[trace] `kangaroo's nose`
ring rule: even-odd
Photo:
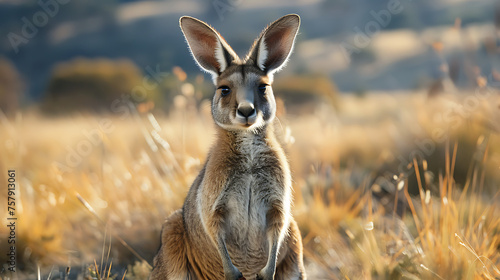
[[[253,104],[248,102],[244,102],[246,103],[240,103],[238,107],[237,113],[241,116],[247,118],[255,114],[255,109]]]

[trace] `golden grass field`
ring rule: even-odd
[[[490,89],[490,93],[481,95],[474,91],[432,98],[418,92],[394,94],[372,93],[362,97],[343,95],[338,97],[335,107],[327,103],[310,105],[308,110],[290,110],[279,117],[294,178],[294,214],[303,235],[306,267],[310,279],[500,279],[500,94]],[[6,205],[7,170],[16,169],[17,253],[17,273],[0,272],[1,279],[146,279],[158,246],[162,221],[182,204],[189,187],[200,168],[213,141],[214,129],[207,101],[198,106],[185,97],[170,114],[139,112],[132,108],[120,116],[76,114],[62,118],[47,118],[27,110],[10,119],[0,117],[0,179],[2,208]],[[1,246],[6,246],[7,230],[3,225],[0,231]],[[6,224],[7,213],[2,209],[0,217]],[[0,255],[5,270],[6,255]]]

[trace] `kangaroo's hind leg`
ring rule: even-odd
[[[277,266],[275,276],[275,280],[306,280],[306,275],[304,266],[303,261],[302,240],[301,235],[295,220],[292,220],[290,224],[289,229],[288,235],[285,239],[283,244],[282,253],[285,254]]]
[[[154,260],[154,267],[150,277],[151,280],[180,279],[193,279],[190,272],[187,254],[187,250],[185,240],[185,229],[182,214],[182,209],[179,209],[169,216],[163,225],[161,236],[161,246]]]

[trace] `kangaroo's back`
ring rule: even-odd
[[[212,115],[217,127],[217,140],[211,148],[204,166],[191,188],[182,209],[171,215],[164,224],[161,247],[155,260],[155,266],[151,279],[306,279],[302,258],[302,247],[300,233],[291,215],[291,178],[287,159],[274,131],[276,104],[272,90],[273,75],[285,64],[291,52],[300,21],[298,15],[288,15],[277,20],[264,30],[255,42],[245,59],[240,59],[226,42],[215,30],[199,20],[189,17],[181,17],[180,24],[193,56],[200,67],[210,73],[217,89],[212,101]]]

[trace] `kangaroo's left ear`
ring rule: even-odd
[[[248,55],[247,60],[253,60],[256,66],[268,75],[270,75],[284,67],[292,51],[294,43],[300,24],[300,17],[295,14],[291,14],[282,17],[271,24],[264,30],[255,42]]]
[[[195,18],[184,16],[180,18],[180,26],[193,56],[198,65],[204,70],[212,74],[214,80],[234,61],[240,61],[236,54],[224,39],[217,31],[204,22]]]

